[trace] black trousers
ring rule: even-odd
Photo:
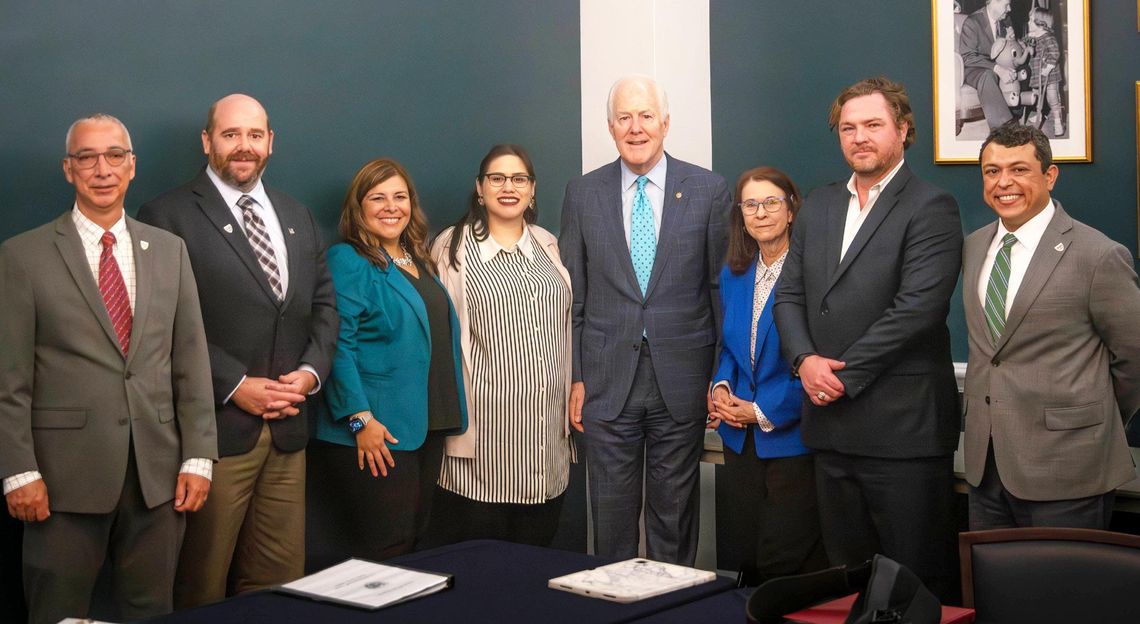
[[[740,584],[749,586],[758,585],[772,578],[821,570],[828,565],[821,535],[814,474],[814,458],[811,454],[789,457],[762,459],[756,455],[753,429],[750,424],[741,455],[727,448],[724,452],[724,484],[718,483],[718,488],[726,487],[724,494],[729,509],[744,520],[740,524],[748,528],[748,539],[738,544],[741,557]]]
[[[1023,527],[1069,527],[1108,530],[1110,524],[1115,496],[1114,490],[1098,495],[1074,499],[1047,501],[1033,501],[1018,498],[1006,489],[998,473],[991,440],[982,480],[978,487],[971,487],[968,495],[969,525],[971,530]]]
[[[418,547],[425,534],[432,509],[432,493],[439,476],[444,449],[444,436],[430,431],[423,445],[414,451],[391,451],[396,465],[388,469],[388,476],[373,477],[370,471],[358,469],[357,448],[315,440],[307,448],[306,537],[306,572],[315,571],[354,557],[380,561],[409,552]]]
[[[831,565],[853,565],[866,561],[878,552],[910,568],[943,603],[953,603],[957,600],[959,571],[955,562],[956,546],[953,500],[953,456],[896,459],[858,456],[822,450],[815,455],[817,486],[824,543]]]
[[[93,593],[105,561],[111,576],[112,597],[109,608],[116,611],[115,616],[125,622],[166,614],[173,610],[173,590],[175,571],[185,528],[185,514],[174,510],[173,499],[148,509],[139,482],[134,450],[129,453],[125,480],[116,507],[107,514],[55,512],[45,521],[25,524],[23,546],[23,575],[30,623],[55,623],[65,617],[87,617],[92,609]]]
[[[543,503],[537,504],[493,503],[477,501],[437,486],[429,532],[428,543],[434,547],[475,539],[493,539],[545,547],[550,546],[557,531],[565,493]]]
[[[22,622],[28,620],[23,593],[22,556],[23,522],[11,517],[4,508],[0,513],[0,575],[0,621],[9,622]]]

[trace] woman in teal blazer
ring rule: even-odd
[[[823,569],[827,562],[822,546],[814,482],[814,459],[800,439],[800,413],[803,397],[800,381],[792,376],[780,350],[780,341],[772,312],[775,290],[790,241],[790,230],[801,201],[797,188],[785,174],[768,166],[745,171],[736,184],[736,206],[731,215],[726,265],[719,276],[723,312],[723,343],[711,393],[710,426],[716,426],[724,444],[724,470],[718,474],[717,486],[731,508],[729,533],[739,535],[741,585],[757,585],[771,578]]]
[[[428,228],[410,177],[396,161],[381,159],[367,163],[356,175],[345,198],[339,229],[343,241],[327,251],[340,317],[339,340],[330,375],[323,387],[324,412],[317,422],[317,440],[309,447],[310,504],[309,551],[310,569],[337,562],[349,556],[381,560],[412,550],[423,536],[443,455],[445,435],[464,433],[467,423],[461,364],[460,327],[453,307],[424,248]]]

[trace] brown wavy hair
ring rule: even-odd
[[[740,176],[736,184],[733,209],[730,216],[729,235],[726,263],[732,273],[738,275],[746,272],[756,258],[759,251],[758,243],[746,232],[743,214],[740,205],[744,186],[751,181],[767,181],[780,188],[786,198],[785,203],[794,220],[789,226],[789,233],[802,202],[801,196],[797,187],[788,175],[780,170],[769,166],[761,166],[746,171]]]
[[[904,123],[908,125],[903,145],[904,151],[910,147],[916,140],[916,131],[914,118],[905,87],[901,83],[895,82],[884,76],[879,76],[862,80],[844,89],[833,102],[829,111],[828,122],[830,130],[835,130],[839,122],[842,107],[848,101],[857,97],[871,95],[877,93],[881,94],[894,114],[894,122],[898,128]]]
[[[419,197],[411,178],[403,166],[393,159],[379,158],[366,163],[355,175],[346,194],[338,227],[338,231],[342,239],[353,247],[356,252],[373,264],[381,268],[387,268],[390,258],[383,248],[380,238],[367,227],[363,213],[362,200],[373,187],[395,176],[401,177],[407,185],[409,193],[410,209],[409,222],[400,236],[400,241],[414,258],[431,273],[437,272],[426,250],[428,223],[419,201]]]

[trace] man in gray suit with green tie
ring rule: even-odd
[[[63,173],[77,191],[73,208],[47,224],[7,240],[0,248],[0,405],[0,473],[9,514],[25,523],[23,557],[25,591],[31,622],[56,622],[67,616],[86,616],[98,573],[106,560],[110,565],[118,616],[129,621],[171,611],[174,571],[185,525],[184,513],[200,510],[209,492],[212,464],[217,457],[209,363],[196,286],[183,240],[125,216],[124,197],[136,167],[127,128],[112,116],[99,114],[77,120],[68,131]]]
[[[980,150],[984,198],[1000,219],[972,233],[964,242],[963,295],[969,334],[969,362],[966,380],[965,456],[971,530],[1028,526],[1058,526],[1108,529],[1115,488],[1134,478],[1134,470],[1124,431],[1124,421],[1140,408],[1140,291],[1130,252],[1100,232],[1071,218],[1050,194],[1058,178],[1048,139],[1038,128],[1008,124],[992,131]]]

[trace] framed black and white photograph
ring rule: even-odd
[[[1036,126],[1050,137],[1055,161],[1091,162],[1091,140],[1088,0],[932,0],[935,163],[977,163],[981,144],[991,129],[1011,120]]]

